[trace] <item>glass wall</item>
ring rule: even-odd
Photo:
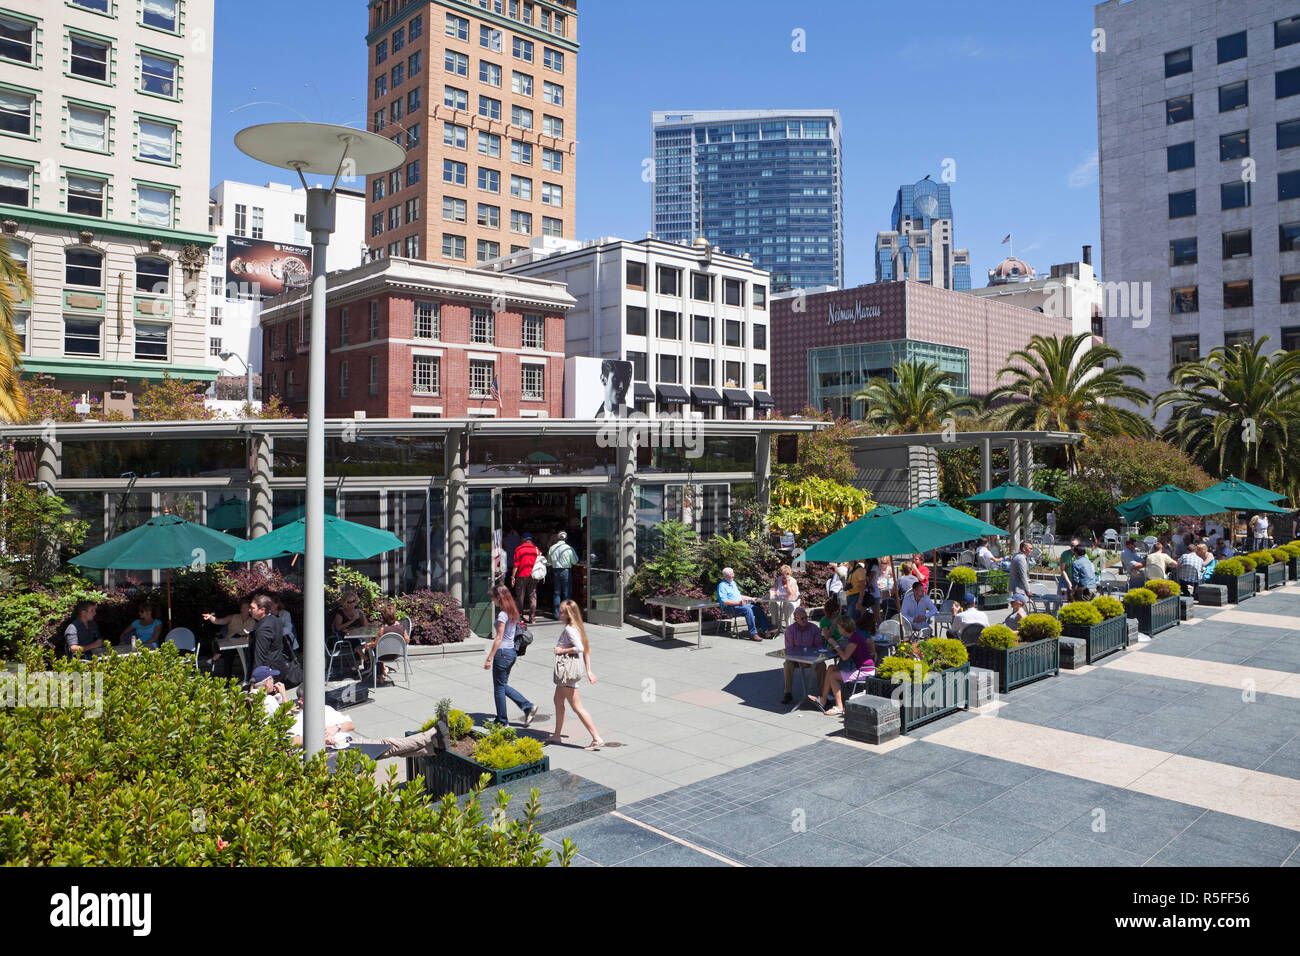
[[[114,440],[65,440],[62,444],[62,480],[130,477],[149,478],[229,478],[247,480],[249,476],[248,443],[244,438],[217,438],[149,439]]]
[[[756,439],[749,436],[705,437],[700,457],[690,457],[687,448],[654,448],[649,450],[649,461],[639,461],[638,471],[642,473],[705,473],[752,472],[756,462]]]
[[[483,436],[469,438],[469,464],[468,473],[470,477],[573,476],[613,476],[617,465],[617,448],[598,446],[595,436],[537,436]]]
[[[910,340],[889,341],[813,349],[808,351],[809,375],[809,403],[816,408],[831,411],[839,416],[859,419],[865,413],[861,402],[853,402],[852,396],[859,391],[873,378],[881,378],[891,382],[895,380],[894,368],[904,361],[913,360],[932,363],[955,376],[954,393],[963,396],[969,395],[970,377],[969,349]]]
[[[325,448],[325,473],[331,477],[380,477],[385,476],[440,477],[445,475],[445,441],[444,437],[358,436],[355,440],[347,441],[340,437],[327,437]],[[278,437],[273,440],[273,467],[276,477],[304,477],[306,473],[306,438]]]
[[[387,528],[404,541],[405,547],[388,553],[384,558],[389,589],[404,594],[420,588],[446,589],[444,497],[442,489],[388,492]]]

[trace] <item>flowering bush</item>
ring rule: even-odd
[[[397,598],[395,604],[398,617],[410,617],[412,624],[411,643],[421,645],[439,645],[464,642],[470,634],[469,624],[460,604],[451,594],[426,589],[420,589]]]

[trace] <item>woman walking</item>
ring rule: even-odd
[[[537,715],[537,708],[507,683],[517,657],[515,639],[520,619],[516,604],[509,588],[502,584],[495,587],[493,593],[494,604],[498,610],[494,631],[494,639],[483,668],[492,670],[493,679],[496,723],[508,726],[507,697],[524,711],[524,727],[529,726]]]
[[[589,751],[599,750],[604,744],[589,714],[584,707],[579,695],[578,686],[584,671],[589,682],[594,685],[597,680],[590,667],[590,649],[580,610],[573,600],[564,600],[560,606],[560,619],[565,625],[554,649],[555,659],[553,678],[556,685],[554,700],[556,710],[555,729],[545,742],[551,744],[561,744],[566,702],[571,707],[593,740],[585,749]]]

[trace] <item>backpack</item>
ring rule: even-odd
[[[529,645],[533,642],[533,638],[530,632],[526,628],[522,620],[516,622],[514,639],[515,643],[515,649],[517,656],[524,656]]]
[[[531,574],[533,580],[539,582],[543,581],[546,577],[548,569],[547,559],[539,552],[535,561]]]

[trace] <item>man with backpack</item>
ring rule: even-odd
[[[524,533],[520,544],[514,551],[511,578],[515,599],[522,619],[526,602],[529,608],[527,624],[533,624],[535,620],[537,597],[537,581],[532,573],[541,555],[539,550],[533,543],[531,533]]]
[[[556,535],[557,539],[549,548],[547,558],[550,567],[554,572],[554,581],[553,586],[555,619],[559,621],[559,611],[561,603],[572,599],[572,582],[571,569],[578,560],[577,552],[567,543],[567,532],[562,530]]]

